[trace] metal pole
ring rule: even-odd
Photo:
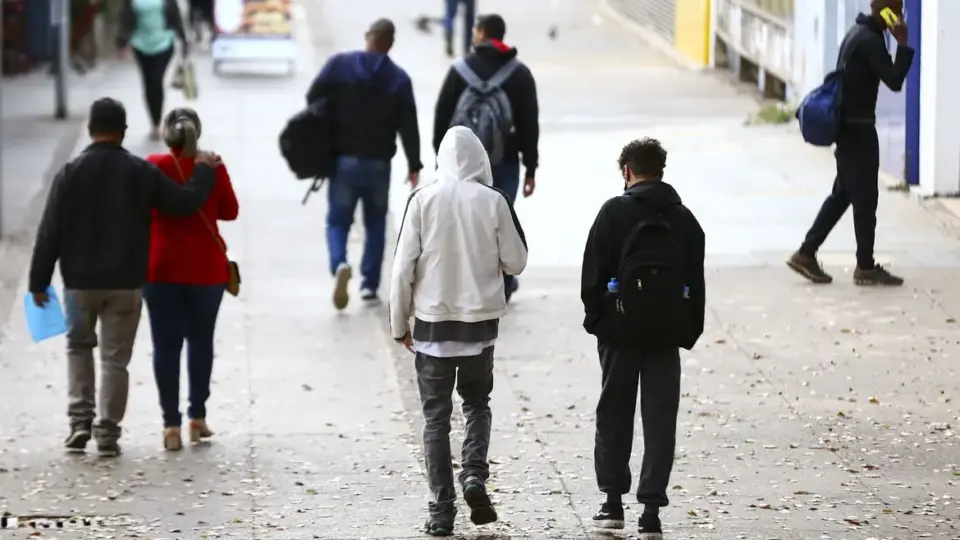
[[[55,67],[55,118],[60,119],[66,118],[68,114],[67,103],[67,85],[66,81],[69,58],[69,49],[70,27],[69,23],[70,9],[70,0],[51,0],[51,24],[55,31],[57,47],[54,63]]]

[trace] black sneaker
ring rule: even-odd
[[[471,510],[470,520],[476,525],[481,525],[496,522],[498,517],[487,492],[483,481],[472,475],[465,480],[462,487],[464,499]]]
[[[445,52],[448,57],[453,58],[455,53],[454,52],[452,39],[452,35],[445,35],[444,39],[445,43]]]
[[[510,276],[505,284],[505,299],[507,303],[509,303],[514,293],[518,290],[519,286],[518,279],[514,276]]]
[[[639,540],[662,540],[663,538],[661,524],[658,515],[648,514],[641,514],[639,521]]]
[[[825,272],[817,260],[815,256],[810,255],[797,251],[785,263],[797,273],[814,283],[821,284],[831,283],[834,278]]]
[[[380,304],[380,299],[376,291],[372,289],[366,288],[362,288],[360,291],[360,295],[361,299],[366,305],[371,306]]]
[[[592,519],[594,526],[603,529],[624,529],[624,512],[622,504],[604,502],[599,511]]]
[[[440,507],[431,502],[430,507],[430,516],[425,525],[425,533],[430,536],[444,537],[453,535],[455,520],[457,512],[456,506],[452,505]]]
[[[86,426],[74,426],[65,440],[64,445],[68,452],[84,452],[87,444],[91,438],[91,429]]]
[[[853,277],[855,285],[868,286],[902,286],[904,282],[903,278],[893,275],[877,263],[873,268],[867,269],[856,268]]]
[[[121,449],[117,441],[98,441],[97,446],[100,457],[108,458],[117,457],[121,454]]]

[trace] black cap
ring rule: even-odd
[[[127,129],[125,109],[121,102],[111,98],[105,97],[94,101],[90,108],[88,127],[91,135],[123,135]]]

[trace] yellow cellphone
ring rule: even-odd
[[[888,7],[881,10],[880,15],[883,19],[888,27],[892,29],[900,23],[900,19],[894,12],[891,8]]]

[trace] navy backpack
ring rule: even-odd
[[[840,110],[842,99],[842,79],[846,68],[846,64],[858,43],[866,39],[868,30],[863,29],[858,26],[845,38],[838,55],[838,65],[836,70],[826,75],[823,83],[811,91],[802,101],[796,114],[804,141],[815,146],[828,147],[836,142],[840,123]]]

